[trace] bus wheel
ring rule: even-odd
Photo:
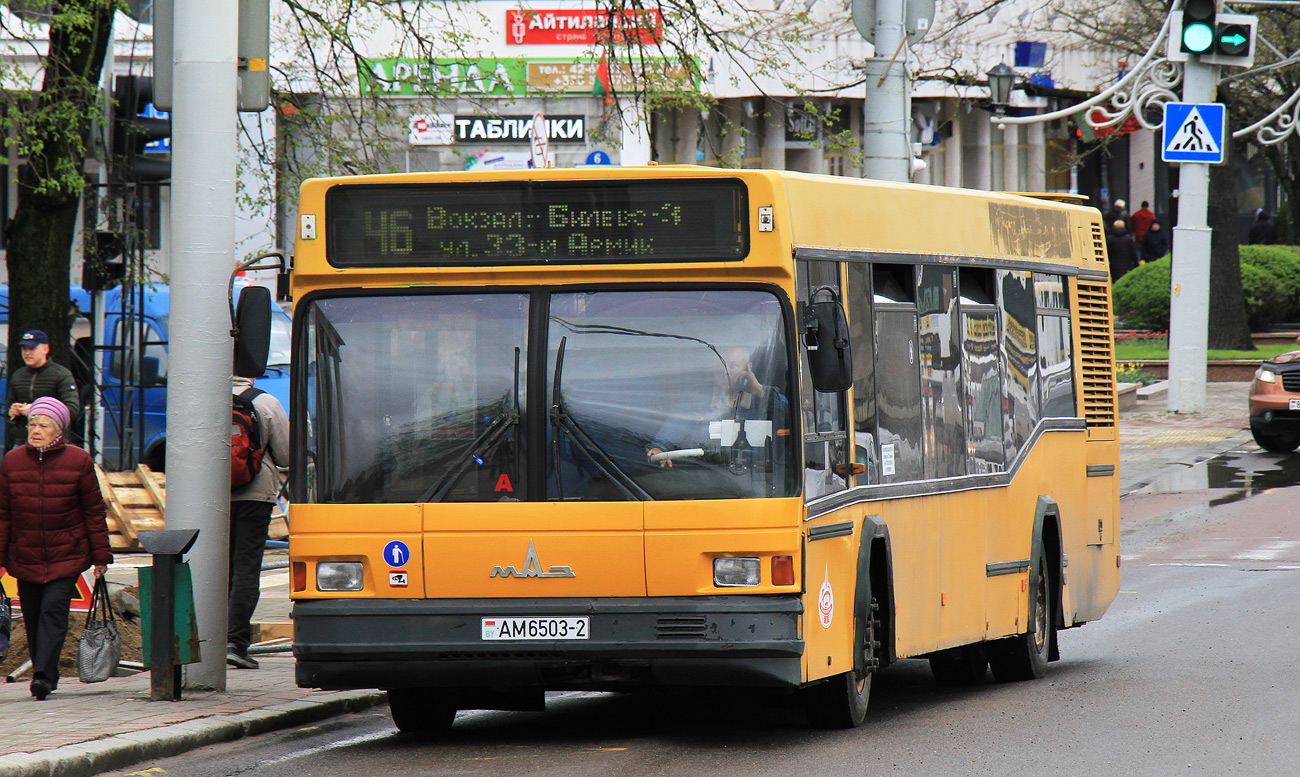
[[[932,673],[938,685],[951,686],[975,685],[982,682],[987,674],[989,662],[985,646],[981,645],[969,645],[944,651],[929,658]]]
[[[1030,607],[1031,631],[990,644],[988,651],[989,663],[995,677],[1000,682],[1034,679],[1044,676],[1056,633],[1054,621],[1051,615],[1054,611],[1053,590],[1044,559],[1040,556],[1037,565],[1037,583],[1032,592]]]
[[[438,703],[435,699],[437,691],[430,689],[389,689],[387,692],[391,715],[394,723],[402,734],[419,735],[433,735],[445,732],[451,727],[457,710],[453,707]]]
[[[864,722],[867,710],[871,684],[871,671],[856,672],[850,671],[830,678],[824,682],[805,691],[805,711],[811,724],[817,727],[841,729],[858,727]]]

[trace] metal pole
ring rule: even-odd
[[[1181,413],[1199,413],[1205,410],[1211,239],[1212,232],[1207,221],[1209,186],[1209,166],[1203,163],[1181,163],[1179,180],[1178,224],[1173,230],[1169,348],[1169,388],[1167,398],[1168,411]],[[1218,67],[1190,60],[1185,63],[1183,101],[1187,103],[1208,103],[1214,100]],[[1166,126],[1166,133],[1174,130]]]
[[[234,266],[238,0],[175,0],[174,9],[171,237],[173,246],[167,418],[168,528],[202,529],[191,558],[202,661],[189,667],[185,687],[226,690],[225,654],[228,598],[229,444],[232,354],[225,285]]]
[[[911,178],[910,84],[906,73],[907,50],[904,23],[904,0],[877,0],[877,19],[874,38],[875,56],[865,62],[866,94],[863,110],[864,177],[907,183]]]

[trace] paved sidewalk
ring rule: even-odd
[[[260,656],[261,669],[254,671],[229,670],[226,694],[187,692],[179,702],[148,702],[149,673],[83,686],[75,677],[63,679],[59,689],[42,703],[30,698],[27,681],[0,685],[0,720],[4,720],[0,749],[0,777],[78,777],[121,768],[150,759],[175,755],[209,744],[262,733],[384,703],[384,695],[376,691],[318,692],[295,687],[292,658],[286,655]],[[1167,413],[1164,400],[1148,400],[1121,415],[1121,494],[1137,492],[1167,474],[1241,445],[1251,445],[1246,419],[1247,383],[1216,383],[1208,385],[1206,413],[1192,416]],[[265,572],[257,620],[288,621],[287,571]],[[117,582],[130,582],[135,573],[129,567],[147,562],[147,557],[121,558],[109,574],[121,576]]]
[[[384,703],[384,695],[377,691],[323,692],[296,688],[291,656],[261,656],[261,669],[253,671],[230,669],[227,693],[185,692],[178,702],[150,702],[148,672],[91,685],[80,683],[75,676],[62,678],[58,689],[41,703],[29,695],[28,682],[0,683],[0,720],[5,721],[0,739],[0,777],[39,776],[77,777],[117,769],[149,759],[172,756],[207,745],[302,724]]]

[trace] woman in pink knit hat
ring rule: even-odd
[[[70,411],[60,400],[41,396],[28,407],[28,444],[12,449],[0,462],[0,563],[18,582],[18,590],[33,668],[31,695],[41,701],[59,685],[59,660],[67,634],[70,604],[79,575],[93,566],[96,577],[101,577],[112,560],[106,521],[106,510],[90,456],[83,449],[66,443],[62,434],[70,419]]]

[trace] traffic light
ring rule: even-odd
[[[170,134],[170,118],[143,115],[152,107],[153,80],[149,77],[128,75],[116,77],[113,95],[115,107],[112,128],[110,171],[114,179],[124,182],[158,182],[170,178],[171,165],[169,159],[145,150],[148,144],[167,138]]]
[[[1180,51],[1185,53],[1198,54],[1210,53],[1215,43],[1217,0],[1186,0],[1182,10],[1182,23],[1179,31]]]

